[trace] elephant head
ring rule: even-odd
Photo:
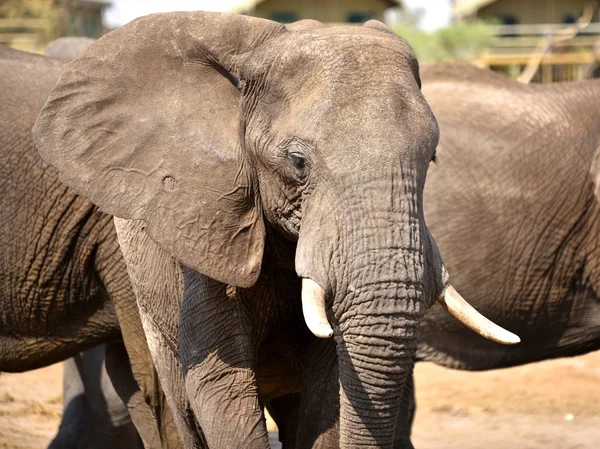
[[[499,341],[514,342],[516,337],[468,311],[468,306],[452,289],[441,258],[423,219],[422,196],[428,165],[434,156],[439,134],[435,119],[420,90],[419,67],[411,48],[379,22],[370,21],[361,27],[325,27],[312,21],[286,27],[271,21],[242,16],[199,12],[159,14],[141,18],[105,36],[68,67],[40,113],[34,132],[41,156],[59,169],[63,181],[107,212],[121,218],[144,220],[149,237],[185,265],[221,282],[250,288],[259,277],[267,230],[277,232],[277,237],[296,241],[296,271],[303,279],[303,308],[308,327],[319,337],[335,336],[339,354],[341,407],[341,447],[390,447],[404,384],[416,346],[419,320],[438,297],[469,325]]]

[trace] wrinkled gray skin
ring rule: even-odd
[[[106,347],[102,345],[79,354],[63,363],[63,412],[58,433],[50,445],[50,449],[75,448],[130,448],[143,447],[132,422],[126,406],[116,392],[107,373],[105,361]],[[44,53],[47,56],[70,61],[87,49],[95,40],[90,38],[76,37],[63,37],[49,43]]]
[[[430,169],[425,194],[427,223],[435,234],[449,270],[454,273],[453,284],[484,315],[519,335],[523,343],[511,347],[492,344],[448,319],[436,305],[423,320],[418,358],[454,368],[478,370],[506,367],[550,358],[577,355],[600,348],[600,207],[598,202],[600,189],[600,80],[544,85],[524,85],[482,69],[460,65],[436,65],[422,69],[423,91],[439,122],[441,138],[438,148],[439,165]]]
[[[157,382],[127,270],[117,239],[112,217],[98,211],[96,207],[60,182],[57,170],[43,161],[36,150],[31,131],[37,116],[66,63],[60,60],[13,50],[0,45],[0,96],[4,99],[0,113],[0,151],[3,155],[0,170],[0,182],[3,194],[0,200],[0,219],[2,223],[0,241],[0,371],[19,372],[34,369],[64,360],[101,343],[120,341],[123,336],[129,357],[120,343],[110,345],[107,352],[106,370],[119,394],[132,413],[132,418],[148,447],[172,444],[175,448],[178,443],[168,414],[162,406],[164,399]],[[132,380],[128,357],[133,365],[136,382]],[[119,319],[127,324],[120,332]]]
[[[63,395],[64,401],[62,418],[58,433],[49,446],[49,449],[95,449],[113,448],[118,449],[134,449],[143,447],[137,432],[131,421],[128,410],[114,388],[107,372],[105,364],[106,349],[105,344],[86,351],[68,360],[63,363]]]
[[[243,16],[207,13],[170,13],[144,17],[104,36],[66,69],[37,120],[34,132],[41,155],[60,170],[61,180],[117,218],[116,227],[135,290],[146,337],[185,446],[200,445],[195,416],[210,447],[267,448],[268,442],[259,396],[285,400],[292,393],[311,392],[305,380],[321,361],[316,342],[305,351],[297,341],[312,341],[301,321],[299,275],[315,281],[327,291],[329,319],[333,326],[340,373],[335,385],[340,397],[339,446],[343,448],[413,447],[404,432],[396,431],[396,421],[404,421],[405,387],[411,372],[420,321],[449,280],[423,217],[422,194],[428,165],[434,155],[438,137],[436,121],[420,91],[418,64],[408,45],[375,20],[360,27],[326,27],[309,21],[287,27],[270,21]],[[300,388],[269,368],[269,358],[258,350],[273,338],[273,358],[305,362]],[[301,404],[295,413],[307,420],[312,412]],[[298,428],[298,447],[307,447]],[[295,446],[292,431],[285,447]]]

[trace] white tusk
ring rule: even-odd
[[[482,336],[497,343],[510,345],[518,343],[521,341],[519,337],[494,323],[474,309],[453,287],[449,285],[438,298],[438,302],[453,316],[466,326]]]
[[[328,338],[333,335],[333,331],[327,319],[325,308],[325,290],[313,280],[309,278],[302,278],[302,305],[304,318],[307,325],[311,332],[316,336],[320,338]]]

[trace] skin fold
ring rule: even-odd
[[[42,160],[37,151],[31,133],[36,117],[65,67],[65,61],[17,51],[0,45],[0,88],[4,101],[0,114],[0,150],[3,155],[0,180],[3,194],[0,200],[0,218],[3,224],[0,236],[0,252],[0,371],[17,372],[38,368],[67,359],[102,343],[125,341],[126,353],[121,343],[110,344],[106,349],[106,372],[127,408],[147,447],[177,447],[179,442],[168,411],[163,407],[164,397],[159,387],[137,309],[136,301],[117,238],[112,217],[101,212],[91,203],[60,182],[57,171]],[[75,440],[61,441],[70,444],[77,444]],[[73,435],[82,435],[81,427]],[[119,321],[128,323],[120,328]]]
[[[306,392],[321,387],[307,383],[309,367],[337,370],[337,379],[324,387],[339,394],[339,433],[335,441],[322,442],[315,416],[307,438],[304,428],[283,425],[285,447],[323,447],[331,443],[343,448],[413,447],[405,430],[410,425],[407,408],[418,329],[424,315],[449,282],[440,254],[423,218],[423,186],[439,138],[436,121],[420,91],[419,67],[409,46],[380,23],[371,20],[362,27],[325,27],[311,20],[287,27],[270,21],[243,16],[197,12],[161,14],[141,18],[103,37],[68,67],[48,98],[33,131],[41,156],[60,171],[61,180],[115,218],[115,226],[132,283],[148,345],[184,446],[267,448],[268,440],[261,407],[265,405],[284,420],[310,419]],[[335,337],[320,345],[302,322],[299,276],[314,281],[326,294],[326,313]],[[334,349],[338,358],[337,367],[327,366],[323,357]]]
[[[600,130],[600,82],[596,80],[544,85],[523,85],[485,70],[465,65],[433,65],[422,69],[423,91],[440,124],[439,164],[430,170],[425,191],[425,217],[435,235],[449,270],[454,274],[453,283],[481,313],[520,336],[523,343],[513,346],[494,345],[450,320],[436,305],[422,322],[418,358],[454,368],[477,370],[507,367],[551,358],[577,355],[600,349],[600,209],[598,201]]]

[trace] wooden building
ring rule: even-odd
[[[572,24],[582,15],[585,8],[591,0],[467,0],[463,1],[454,1],[453,16],[455,20],[462,20],[470,18],[477,18],[487,21],[505,25],[534,24]],[[597,15],[592,21],[598,22]]]
[[[476,63],[507,74],[523,81],[533,81],[546,82],[573,80],[597,76],[599,72],[600,52],[600,26],[598,12],[599,0],[453,0],[453,21],[460,21],[478,19],[491,23],[497,37],[493,48]]]
[[[62,34],[66,35],[75,36],[100,37],[105,31],[102,21],[102,11],[110,6],[111,2],[107,0],[72,0],[65,3],[64,7],[67,13],[62,15],[64,20]]]
[[[401,0],[277,0],[246,0],[233,7],[230,11],[270,19],[284,23],[288,23],[303,19],[315,19],[325,23],[340,23],[344,22],[355,23],[362,23],[371,19],[383,20],[384,12],[388,8],[401,6]]]

